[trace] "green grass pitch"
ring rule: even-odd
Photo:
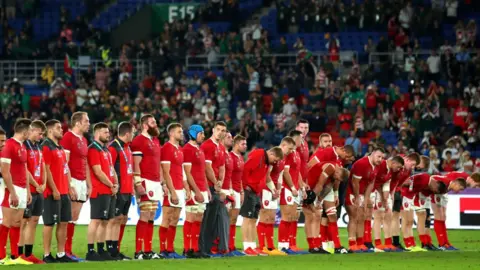
[[[388,270],[395,269],[406,269],[410,270],[419,269],[458,269],[462,270],[473,269],[480,269],[480,231],[470,230],[449,230],[450,241],[462,251],[450,252],[395,253],[346,254],[340,255],[303,255],[279,257],[258,257],[224,258],[193,260],[165,260],[143,261],[100,262],[96,263],[90,262],[70,264],[59,264],[24,266],[12,266],[16,269],[30,268],[41,269],[165,269],[186,269],[191,270],[200,269],[204,270],[219,269],[231,270],[236,269],[248,270],[263,269],[273,269],[277,270],[284,269],[294,270],[315,269],[352,269],[356,270],[363,269],[384,269]],[[74,241],[74,253],[79,256],[84,257],[87,249],[86,226],[77,226]],[[127,226],[122,245],[122,253],[132,257],[135,250],[135,226]],[[39,225],[34,252],[40,259],[43,254],[41,228]],[[178,227],[175,246],[179,254],[182,250],[183,242],[182,227]],[[298,229],[298,237],[299,247],[307,248],[303,227]],[[154,249],[158,250],[158,225],[154,231]],[[346,244],[346,231],[341,229],[340,234],[342,243]],[[237,247],[241,247],[241,232],[238,228],[237,239]],[[55,239],[53,243],[52,252],[56,252]]]

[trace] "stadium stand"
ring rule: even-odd
[[[383,143],[392,155],[416,149],[439,159],[434,168],[442,170],[447,148],[461,167],[480,156],[478,121],[480,105],[480,59],[477,52],[478,42],[477,27],[480,17],[478,1],[314,1],[280,1],[197,1],[193,21],[188,17],[153,26],[158,33],[146,38],[113,45],[114,32],[143,8],[172,2],[159,0],[78,1],[58,0],[31,0],[13,8],[6,3],[0,13],[2,24],[0,31],[1,43],[0,81],[4,85],[0,93],[0,125],[10,132],[14,119],[22,115],[44,119],[57,118],[65,123],[73,111],[81,109],[88,112],[93,122],[104,121],[114,126],[122,120],[137,121],[144,111],[154,113],[163,128],[172,121],[179,121],[187,126],[195,122],[202,123],[208,133],[213,119],[221,119],[227,122],[230,130],[247,137],[249,146],[265,147],[277,144],[290,128],[296,119],[305,118],[311,122],[311,150],[317,144],[319,134],[325,131],[331,133],[335,144],[360,143],[358,155],[365,155],[372,143]]]

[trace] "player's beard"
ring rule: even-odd
[[[159,133],[159,131],[157,127],[150,127],[149,125],[147,132],[150,136],[154,137],[158,137]]]
[[[109,141],[109,137],[104,137],[106,138],[100,138],[100,142],[104,143],[102,144],[107,144]]]

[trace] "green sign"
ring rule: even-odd
[[[166,22],[171,23],[177,19],[183,19],[187,18],[192,21],[195,17],[195,13],[200,3],[179,3],[177,4],[156,4],[152,6],[152,26],[153,32],[158,33],[162,32],[164,23]]]

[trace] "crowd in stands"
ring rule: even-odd
[[[72,111],[87,110],[92,122],[105,121],[113,127],[121,121],[130,120],[136,123],[143,113],[153,113],[163,130],[170,122],[179,122],[187,127],[194,123],[201,123],[209,133],[214,120],[224,120],[232,132],[245,136],[252,147],[267,147],[278,144],[299,118],[310,120],[310,129],[313,134],[325,131],[338,134],[337,143],[353,144],[359,157],[376,145],[383,145],[391,156],[414,149],[432,157],[430,171],[446,171],[460,169],[467,171],[480,170],[480,163],[474,163],[479,146],[480,131],[478,127],[480,107],[480,55],[474,50],[478,47],[477,27],[474,21],[457,18],[459,1],[431,1],[431,5],[420,5],[413,1],[365,1],[360,5],[338,1],[315,1],[315,8],[305,8],[310,1],[297,0],[286,6],[282,0],[277,3],[279,31],[332,32],[352,30],[382,31],[385,35],[377,42],[371,40],[366,44],[364,53],[388,52],[394,54],[394,62],[389,56],[377,56],[376,65],[367,65],[365,59],[353,59],[352,67],[338,69],[338,58],[324,55],[319,61],[318,72],[313,77],[308,73],[305,62],[298,61],[298,65],[287,68],[280,67],[282,60],[268,55],[273,52],[280,53],[306,49],[301,38],[290,48],[282,36],[279,47],[271,47],[270,34],[259,25],[251,25],[242,31],[235,27],[229,33],[214,33],[205,23],[196,30],[190,21],[178,20],[164,26],[163,32],[152,40],[128,42],[111,55],[120,59],[121,64],[118,68],[107,65],[96,70],[90,69],[76,72],[76,88],[70,89],[48,65],[42,71],[41,82],[51,85],[49,94],[44,94],[36,107],[30,106],[30,97],[19,82],[13,82],[0,90],[0,123],[9,131],[15,118],[23,115],[43,119],[55,118],[63,121],[65,128]],[[53,49],[41,54],[51,59],[63,59],[69,43],[78,41],[90,52],[97,53],[98,45],[102,44],[101,32],[95,32],[79,17],[75,22],[66,23]],[[210,63],[224,62],[222,71],[210,70],[187,77],[184,59],[186,55],[207,55]],[[142,78],[134,78],[132,59],[155,59],[154,72]],[[452,43],[443,37],[442,25],[447,22],[455,25],[456,40]],[[424,58],[419,37],[432,36],[432,53]],[[201,9],[203,21],[219,14],[221,6],[216,9]],[[332,34],[325,50],[340,49],[340,42]],[[238,4],[234,1],[221,1],[233,5],[224,14],[232,14]],[[315,148],[316,138],[311,138],[311,150]],[[389,140],[385,134],[394,134],[394,141]],[[212,1],[209,7],[214,7],[218,1]],[[312,56],[312,64],[317,62],[316,56]],[[30,36],[27,28],[21,33]],[[221,60],[218,55],[229,55]]]

